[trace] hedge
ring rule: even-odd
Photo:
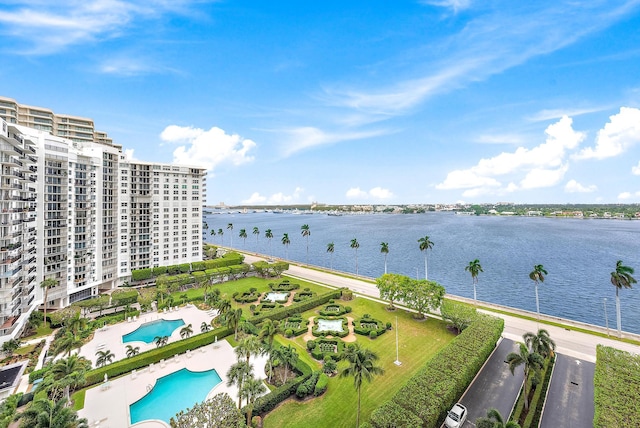
[[[378,319],[371,318],[365,314],[365,317],[354,321],[354,333],[362,335],[369,336],[371,332],[376,332],[376,337],[381,335],[387,331],[385,326],[382,321],[376,320]],[[376,325],[375,329],[368,326],[362,326],[362,323],[369,324],[374,324]]]
[[[294,294],[293,300],[294,302],[298,302],[315,297],[316,293],[309,291],[304,291],[298,292]]]
[[[238,253],[230,252],[219,258],[199,262],[195,262],[191,264],[188,263],[177,265],[164,266],[134,270],[131,273],[132,281],[140,281],[150,279],[167,273],[171,274],[186,273],[204,270],[243,264],[244,256]]]
[[[640,379],[640,355],[635,355],[628,352],[597,344],[596,357],[596,363],[594,377],[594,401],[595,407],[594,428],[619,426],[622,427],[640,427],[640,421]]]
[[[326,390],[328,385],[329,379],[329,378],[323,371],[319,376],[314,391],[314,396],[319,396],[323,394]]]
[[[315,371],[308,380],[307,380],[298,387],[296,391],[296,396],[299,398],[303,398],[314,393],[316,385],[320,375],[321,371]]]
[[[283,329],[290,329],[292,333],[292,336],[298,336],[308,331],[308,327],[307,326],[309,322],[308,319],[303,319],[299,314],[286,318],[281,325]],[[299,323],[299,326],[296,328],[292,326],[287,326],[287,323]]]
[[[293,369],[300,374],[300,375],[290,380],[286,383],[267,394],[258,398],[255,402],[253,412],[262,415],[272,410],[281,402],[288,398],[297,391],[298,387],[309,379],[312,374],[312,369],[304,362],[299,357]]]
[[[270,287],[272,291],[290,291],[300,288],[299,284],[295,283],[290,283],[288,279],[284,279],[279,283],[278,284],[270,283],[269,286]]]
[[[259,314],[249,319],[249,321],[257,325],[267,318],[274,320],[281,320],[289,317],[295,314],[301,313],[314,308],[340,296],[340,290],[333,290],[320,295],[314,298],[305,300],[299,303],[293,304],[289,306],[268,311]]]
[[[327,356],[331,357],[334,360],[339,360],[343,352],[345,347],[345,343],[341,340],[335,339],[319,338],[314,341],[315,345],[310,351],[311,354],[314,359],[321,361]],[[321,350],[321,344],[328,343],[337,346],[337,352],[331,352],[329,351],[325,352]]]
[[[326,318],[318,317],[314,319],[314,325],[312,329],[312,334],[316,337],[324,337],[329,335],[334,336],[341,337],[341,338],[345,337],[349,334],[348,325],[348,321],[346,317],[330,317]],[[343,330],[341,331],[325,330],[327,331],[318,331],[318,325],[317,321],[320,319],[337,320],[342,320],[342,326]]]
[[[424,367],[405,384],[390,401],[384,404],[372,413],[370,422],[374,428],[409,427],[435,428],[440,426],[446,417],[446,413],[462,394],[491,353],[504,328],[504,320],[482,314],[479,318],[426,363]]]
[[[348,312],[347,311],[345,307],[339,304],[335,303],[330,303],[323,308],[319,310],[319,314],[323,316],[338,316],[343,315]],[[329,308],[336,308],[336,306],[338,310],[336,311],[329,310]]]

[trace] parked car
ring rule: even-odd
[[[467,411],[466,407],[459,403],[456,403],[449,412],[445,420],[445,426],[448,428],[459,428],[463,427],[467,417]]]

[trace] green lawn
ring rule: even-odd
[[[27,345],[19,348],[14,351],[14,354],[19,355],[26,355],[30,353],[34,350],[37,345],[38,344],[33,344],[31,345]]]
[[[378,362],[385,370],[385,374],[375,378],[371,384],[363,383],[362,398],[361,422],[367,420],[371,412],[381,404],[389,399],[437,352],[449,343],[454,337],[446,328],[444,323],[437,320],[417,321],[413,319],[411,314],[400,310],[388,312],[383,305],[364,298],[359,297],[350,302],[339,303],[353,307],[353,312],[346,315],[356,319],[367,313],[384,323],[392,322],[395,328],[395,317],[398,316],[399,330],[399,357],[402,365],[397,367],[394,363],[396,356],[395,330],[390,331],[374,340],[359,335],[357,341],[363,346],[377,353],[380,358]],[[337,376],[330,379],[328,390],[323,396],[303,402],[291,398],[265,417],[264,428],[297,427],[332,427],[354,426],[356,417],[357,395],[351,378],[341,378]],[[280,343],[295,343],[300,354],[308,358],[304,339],[300,336],[291,341],[280,337]],[[317,309],[302,314],[306,317],[317,315]],[[340,363],[338,367],[339,371],[343,369],[346,363]],[[321,366],[314,362],[317,367]]]

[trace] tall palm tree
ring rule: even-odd
[[[246,358],[247,365],[249,364],[251,355],[260,355],[263,349],[263,345],[261,341],[258,337],[253,335],[249,335],[240,341],[234,350],[238,358]]]
[[[516,422],[512,421],[508,421],[505,423],[504,419],[500,412],[496,408],[491,408],[487,410],[487,416],[476,419],[475,424],[477,428],[520,428],[520,425]]]
[[[529,278],[534,281],[535,285],[536,305],[537,309],[538,319],[539,321],[540,315],[539,303],[538,290],[538,282],[543,283],[545,278],[548,273],[541,264],[539,265],[534,265],[534,270],[529,274]]]
[[[192,324],[188,324],[188,325],[184,327],[180,330],[180,334],[181,338],[189,338],[193,333],[193,331]]]
[[[544,363],[543,357],[539,354],[535,352],[530,352],[526,345],[523,343],[519,343],[519,353],[513,352],[507,355],[506,361],[513,376],[515,370],[518,366],[523,365],[525,379],[524,384],[525,409],[528,409],[528,398],[529,394],[527,388],[529,381],[529,375],[532,371],[536,371],[541,369]]]
[[[227,373],[227,386],[237,385],[238,391],[238,409],[242,408],[241,403],[242,396],[240,392],[242,390],[242,386],[245,379],[253,375],[253,367],[246,362],[247,361],[241,360],[232,365]]]
[[[272,255],[271,242],[272,238],[274,237],[271,229],[266,229],[265,234],[265,238],[269,239],[268,240],[269,246],[269,251],[270,255]]]
[[[287,370],[293,368],[297,362],[299,357],[296,349],[289,344],[285,347],[278,348],[280,352],[279,357],[280,361],[284,364],[286,370],[284,376],[284,384],[287,380]]]
[[[36,400],[24,412],[17,416],[21,421],[21,426],[27,426],[31,428],[89,428],[88,421],[84,418],[79,419],[77,413],[70,407],[66,406],[67,401],[63,399],[56,401],[49,400],[45,398]]]
[[[115,356],[110,350],[106,350],[104,351],[97,351],[95,355],[97,356],[96,365],[98,367],[102,367],[112,362],[115,357]]]
[[[81,339],[77,338],[71,331],[67,331],[63,336],[56,340],[55,346],[52,353],[56,356],[60,354],[67,354],[67,357],[71,355],[72,350],[80,348],[84,343]]]
[[[305,224],[301,226],[301,235],[306,238],[306,262],[308,265],[309,261],[309,252],[308,254],[309,246],[309,237],[311,233],[310,229],[308,224]]]
[[[220,237],[221,241],[221,245],[225,246],[224,245],[224,239],[223,241],[224,232],[222,228],[219,228],[217,233]]]
[[[130,358],[138,354],[139,354],[140,348],[141,347],[134,347],[131,345],[127,345],[126,350],[126,357],[129,358]]]
[[[334,243],[332,242],[331,242],[327,244],[326,252],[330,254],[330,268],[333,269],[332,264],[332,259],[335,247]]]
[[[387,274],[387,258],[389,251],[389,244],[386,242],[381,242],[381,246],[380,251],[384,256],[384,273]]]
[[[232,308],[231,302],[227,299],[222,299],[217,302],[215,306],[218,311],[219,316],[224,316],[224,314]]]
[[[284,233],[284,234],[281,240],[282,244],[285,246],[285,254],[286,254],[285,258],[288,259],[288,247],[290,244],[290,240],[287,233]]]
[[[265,341],[269,349],[272,349],[275,336],[279,333],[279,322],[271,320],[272,319],[267,319],[263,324],[259,336],[260,338]]]
[[[434,243],[430,240],[429,236],[424,236],[426,237],[423,237],[418,240],[419,246],[420,251],[424,253],[425,273],[425,279],[428,280],[428,267],[427,262],[428,250],[432,250]]]
[[[256,237],[256,246],[258,246],[258,242],[260,231],[258,227],[253,227],[253,232],[252,232]]]
[[[241,229],[239,233],[239,237],[243,239],[243,248],[246,247],[246,240],[248,236],[245,228]]]
[[[232,223],[228,223],[227,228],[230,232],[234,231],[233,230],[233,225]],[[233,234],[231,233],[230,236],[230,247],[233,247]]]
[[[623,265],[621,260],[618,260],[616,264],[616,270],[611,273],[611,282],[616,288],[616,302],[617,324],[618,336],[621,337],[621,317],[619,292],[623,288],[632,288],[632,284],[638,283],[632,275],[634,274],[634,269],[628,266]]]
[[[348,346],[343,355],[343,359],[349,362],[349,366],[340,373],[340,377],[354,377],[354,385],[357,392],[358,398],[356,428],[359,426],[359,422],[361,403],[361,388],[363,379],[370,383],[375,375],[380,375],[384,374],[384,370],[381,366],[377,366],[376,362],[379,358],[377,354],[368,349],[363,348],[356,343]]]
[[[69,401],[71,389],[85,384],[85,380],[84,376],[87,370],[90,369],[90,362],[83,357],[78,357],[76,354],[65,359],[57,360],[52,366],[51,370],[55,380],[61,383],[64,387],[64,398]]]
[[[47,325],[47,317],[48,291],[49,289],[58,285],[58,281],[53,278],[46,278],[40,283],[40,287],[44,290],[43,302],[44,306],[44,318],[45,328]]]
[[[238,327],[240,323],[242,315],[243,309],[239,308],[235,310],[231,309],[224,313],[224,320],[227,327],[234,330],[234,339],[237,340]]]
[[[355,272],[357,276],[358,274],[358,262],[357,251],[360,245],[357,240],[356,238],[353,238],[350,243],[350,248],[354,249],[355,251],[355,268],[356,266]]]
[[[247,402],[247,426],[251,426],[252,413],[255,401],[257,398],[266,392],[266,388],[261,380],[256,379],[252,377],[245,378],[245,380],[240,391],[241,398],[246,398]]]
[[[465,267],[465,271],[470,272],[472,279],[474,294],[474,302],[477,306],[476,286],[478,281],[478,274],[484,270],[480,264],[479,258],[472,261],[468,263],[470,264]]]
[[[530,332],[525,333],[523,336],[524,341],[531,351],[540,354],[544,358],[550,357],[553,353],[556,347],[555,342],[551,339],[549,334],[547,330],[543,329],[539,329],[537,334]]]
[[[76,313],[75,315],[67,319],[64,323],[66,328],[77,338],[79,332],[83,330],[87,325],[87,319],[80,316],[80,313]]]

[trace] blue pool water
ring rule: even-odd
[[[130,412],[131,424],[150,419],[158,419],[169,423],[171,417],[180,411],[188,408],[199,402],[204,401],[208,393],[222,381],[215,369],[202,372],[192,372],[186,369],[182,369],[178,371],[158,379],[151,392],[130,406]]]
[[[132,332],[122,336],[123,343],[138,341],[147,343],[148,344],[153,343],[154,338],[157,336],[163,337],[164,336],[170,336],[176,329],[185,324],[182,319],[176,320],[166,320],[163,319],[142,324],[140,327]]]

